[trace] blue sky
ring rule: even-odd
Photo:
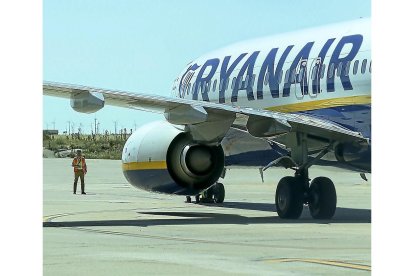
[[[70,1],[60,1],[44,0],[43,5],[43,80],[63,82],[136,92],[169,96],[173,81],[189,61],[207,52],[234,42],[314,26],[371,16],[371,1],[328,1],[220,0],[206,1],[172,0]],[[113,131],[116,120],[118,130],[122,127],[132,129],[153,120],[162,119],[161,115],[108,106],[94,114],[87,115],[78,113],[72,110],[68,100],[43,96],[43,128],[57,128],[60,132],[66,130],[69,121],[73,123],[76,130],[82,123],[82,132],[90,133],[95,116],[100,123],[100,129]]]

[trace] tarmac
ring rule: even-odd
[[[328,176],[335,182],[338,198],[337,210],[333,220],[312,220],[306,206],[299,220],[281,220],[275,211],[274,196],[277,182],[283,176],[292,175],[292,171],[278,168],[269,169],[264,174],[264,184],[257,169],[231,168],[222,182],[227,190],[224,204],[205,204],[185,203],[185,197],[151,193],[131,187],[123,176],[120,161],[106,160],[87,160],[88,170],[86,177],[86,195],[80,195],[80,182],[77,195],[72,194],[73,176],[70,159],[43,159],[43,263],[44,275],[240,275],[369,275],[371,271],[371,190],[370,174],[366,183],[357,173],[331,167],[312,166],[309,177]]]

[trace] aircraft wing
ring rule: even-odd
[[[275,137],[292,132],[300,132],[310,136],[330,142],[366,141],[362,134],[348,129],[333,122],[307,115],[286,113],[234,106],[210,102],[143,94],[114,90],[95,88],[86,86],[49,82],[43,82],[43,95],[74,99],[86,99],[90,95],[99,95],[105,105],[109,105],[139,110],[163,113],[170,123],[189,126],[189,130],[195,133],[199,140],[213,141],[217,136],[222,138],[231,126],[243,129],[256,137]]]

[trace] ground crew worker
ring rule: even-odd
[[[81,150],[76,150],[76,155],[72,162],[72,167],[74,167],[74,179],[73,190],[73,194],[76,194],[77,184],[79,176],[81,180],[81,193],[86,195],[85,190],[85,186],[84,177],[87,172],[87,168],[85,159],[82,155],[82,154]]]

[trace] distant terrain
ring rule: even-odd
[[[112,134],[108,135],[82,135],[75,134],[71,135],[43,135],[43,158],[49,158],[58,157],[56,158],[74,157],[77,149],[81,149],[85,157],[91,159],[108,159],[119,160],[121,159],[122,151],[124,145],[130,134],[120,134],[116,135]]]

